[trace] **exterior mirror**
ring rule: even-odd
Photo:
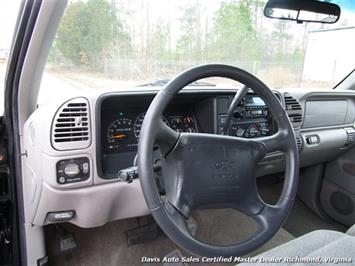
[[[279,19],[284,20],[290,20],[295,21],[298,23],[308,22],[325,23],[331,24],[337,22],[339,19],[341,11],[339,6],[335,4],[331,3],[318,1],[314,0],[269,0],[266,4],[264,10],[264,15],[269,18]]]

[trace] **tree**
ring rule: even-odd
[[[288,21],[283,20],[279,20],[275,25],[275,30],[272,32],[272,36],[275,43],[274,47],[276,47],[277,48],[276,53],[276,58],[279,60],[284,59],[290,53],[287,53],[288,49],[287,48],[287,43],[289,43],[292,38],[292,35],[288,33],[289,27],[290,29],[290,24],[286,22]]]
[[[94,69],[100,67],[99,63],[105,54],[113,47],[118,47],[118,52],[122,54],[128,50],[130,46],[129,44],[130,40],[128,35],[122,29],[122,23],[118,18],[113,7],[106,0],[89,0],[86,2],[75,2],[69,5],[63,18],[56,39],[56,44],[60,52],[68,59],[77,65],[87,65]]]
[[[160,18],[154,26],[153,25],[153,30],[151,35],[149,36],[148,45],[149,56],[152,58],[157,59],[167,59],[169,56],[169,37],[170,33],[168,25],[162,20]]]
[[[260,59],[259,60],[265,56],[265,44],[264,40],[267,39],[267,32],[263,27],[263,22],[265,17],[263,13],[263,12],[266,2],[265,0],[253,0],[251,4],[252,4],[251,8],[253,15],[253,22],[255,30],[256,38],[256,59]]]
[[[253,27],[252,14],[245,0],[240,2],[222,2],[215,16],[213,28],[209,48],[209,53],[214,58],[222,60],[245,60],[254,59],[256,52],[256,29]]]
[[[197,60],[201,58],[202,50],[202,46],[201,25],[200,16],[199,3],[197,2],[191,6],[184,9],[184,13],[180,19],[181,25],[181,31],[182,33],[180,37],[177,42],[177,52],[179,58],[188,59],[193,59]]]

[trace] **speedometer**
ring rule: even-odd
[[[141,131],[143,121],[146,113],[144,112],[137,116],[136,120],[135,121],[133,129],[135,137],[136,137],[137,141],[139,140],[139,136]],[[167,119],[163,116],[162,118],[163,122],[169,126],[169,123]]]
[[[115,120],[108,126],[107,133],[107,137],[108,147],[110,150],[119,148],[128,144],[130,137],[132,133],[132,120],[127,118],[121,118],[116,120]]]

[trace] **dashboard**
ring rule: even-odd
[[[140,133],[145,114],[153,97],[151,96],[132,96],[118,97],[111,96],[103,98],[98,107],[98,112],[100,115],[99,130],[100,136],[98,145],[100,149],[98,169],[103,178],[117,178],[117,173],[122,169],[133,166],[139,140]],[[178,133],[186,132],[187,133],[204,133],[221,134],[224,125],[228,109],[234,95],[221,95],[217,96],[205,94],[207,95],[181,95],[177,96],[174,102],[167,108],[162,117],[162,121]],[[252,93],[248,93],[238,104],[233,113],[229,134],[235,136],[246,138],[253,138],[270,135],[276,132],[277,128],[265,103],[260,97]]]
[[[27,222],[34,225],[42,225],[58,222],[48,218],[50,214],[67,212],[73,215],[69,222],[84,227],[99,226],[113,220],[135,217],[149,214],[141,188],[139,178],[127,183],[118,178],[119,171],[132,167],[136,159],[141,127],[145,113],[158,90],[137,88],[109,93],[95,92],[71,98],[57,100],[53,103],[41,106],[32,114],[23,127],[23,143],[26,154],[23,158],[23,184],[26,189],[26,202],[25,214]],[[273,90],[284,107],[294,129],[300,154],[300,166],[305,167],[331,161],[348,151],[355,142],[355,93],[350,91],[330,91],[294,90]],[[167,125],[178,132],[220,134],[225,122],[228,108],[236,92],[236,89],[212,88],[186,88],[177,95],[164,112],[162,119]],[[250,90],[234,109],[229,134],[243,138],[256,138],[274,134],[277,130],[277,126],[265,102]],[[256,177],[279,173],[285,170],[284,155],[280,151],[266,155],[257,165]]]

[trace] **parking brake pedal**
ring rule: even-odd
[[[74,238],[74,236],[63,228],[58,225],[55,226],[56,230],[56,236],[58,245],[57,247],[57,251],[59,255],[67,254],[72,252],[77,248],[77,244]]]
[[[151,224],[141,225],[139,227],[126,231],[128,246],[135,245],[143,242],[155,240],[158,237],[159,233],[158,225],[155,223],[149,223]]]

